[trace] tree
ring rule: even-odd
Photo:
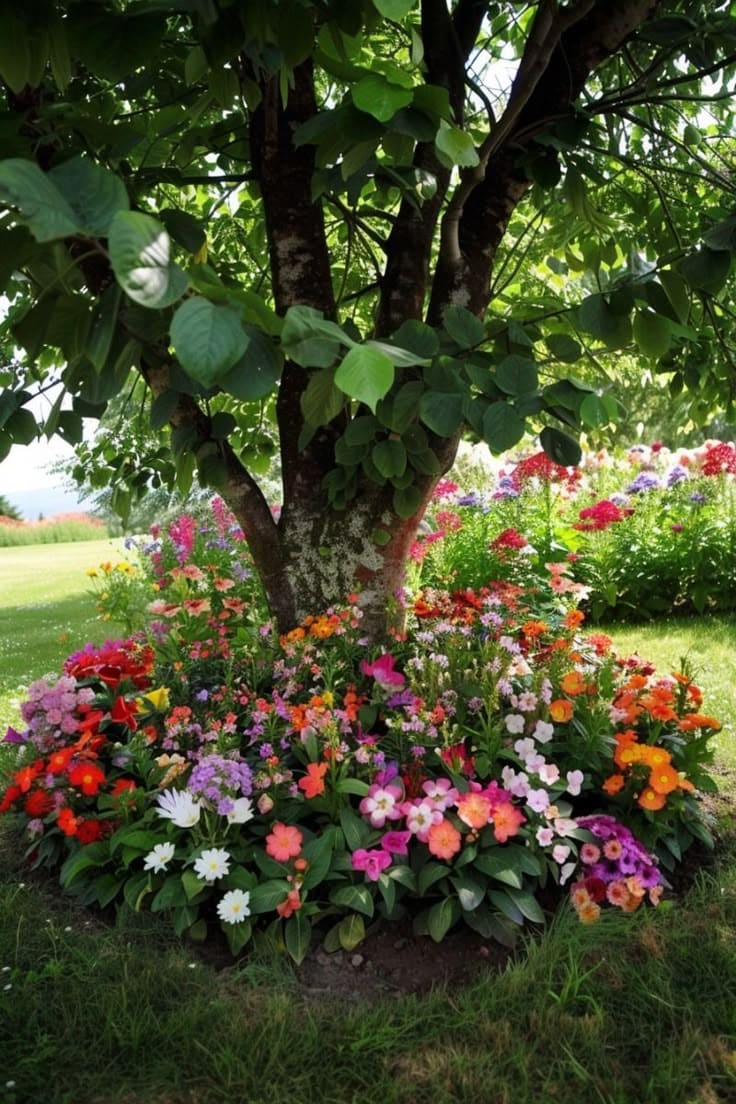
[[[688,386],[701,404],[733,410],[734,363],[728,341],[730,269],[734,242],[731,89],[736,58],[736,24],[730,3],[681,0],[318,0],[188,0],[54,4],[51,0],[4,1],[0,67],[8,102],[2,121],[0,287],[9,298],[0,449],[43,432],[79,442],[83,416],[99,417],[111,399],[144,380],[151,426],[172,436],[137,466],[105,461],[117,471],[116,506],[121,513],[153,478],[186,489],[193,473],[222,492],[247,534],[269,603],[282,628],[360,585],[370,632],[380,633],[422,512],[466,428],[502,452],[533,427],[554,459],[572,463],[578,454],[574,431],[616,419],[617,401],[607,390],[568,376],[571,364],[597,352],[634,346],[668,376],[672,394]],[[284,503],[277,522],[256,480],[279,447]],[[60,380],[63,387],[41,426],[27,404]]]
[[[19,510],[9,502],[9,501],[4,495],[0,494],[0,517],[8,518],[15,521],[22,521],[22,516]]]

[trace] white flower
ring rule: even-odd
[[[545,847],[550,845],[554,837],[554,832],[552,828],[548,827],[540,827],[536,833],[536,837],[537,841],[541,846]]]
[[[514,743],[514,750],[519,757],[524,761],[536,754],[536,747],[533,740],[527,737]]]
[[[572,796],[576,796],[580,794],[582,784],[584,780],[584,775],[582,771],[578,770],[574,770],[567,773],[566,777],[567,781],[567,791]]]
[[[201,808],[199,802],[195,801],[188,791],[166,790],[157,798],[159,816],[169,819],[178,827],[185,828],[190,828],[197,824],[200,818]]]
[[[144,858],[144,869],[148,870],[152,870],[156,873],[166,870],[169,862],[173,859],[175,851],[175,845],[170,842],[165,842],[156,845]]]
[[[227,819],[230,824],[242,824],[252,819],[254,815],[253,806],[251,800],[245,797],[237,798],[233,803],[233,808],[227,815]]]
[[[217,912],[220,919],[223,923],[236,924],[241,922],[250,915],[249,901],[251,893],[236,889],[227,892],[217,906]]]
[[[542,743],[548,742],[554,736],[554,726],[547,722],[538,719],[532,736],[538,741]]]
[[[552,855],[555,862],[562,866],[567,860],[570,854],[571,850],[570,846],[559,844],[553,848]]]
[[[576,869],[577,864],[574,861],[561,866],[560,877],[560,885],[564,885],[565,883]]]
[[[545,763],[539,767],[537,772],[540,778],[545,785],[553,785],[559,780],[560,774],[559,769],[555,764]]]
[[[542,789],[530,789],[526,796],[526,802],[534,812],[541,813],[546,809],[550,802],[548,793]]]
[[[200,856],[194,863],[194,870],[198,878],[208,882],[214,881],[227,875],[229,871],[230,856],[228,852],[222,849],[214,848],[203,850]]]
[[[508,732],[517,735],[524,731],[525,719],[521,714],[508,714],[505,719],[505,725]]]

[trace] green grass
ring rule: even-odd
[[[23,689],[29,682],[48,673],[59,672],[62,661],[69,653],[89,640],[102,640],[115,633],[115,628],[107,625],[98,618],[85,569],[122,556],[122,542],[106,539],[81,543],[27,546],[20,548],[0,548],[0,730],[18,721],[18,705]]]
[[[112,928],[57,895],[52,884],[25,874],[17,864],[17,843],[6,823],[0,823],[0,1104],[232,1104],[267,1101],[271,1104],[508,1104],[560,1101],[566,1104],[724,1104],[736,1100],[736,854],[724,848],[715,871],[701,875],[685,899],[632,916],[606,912],[600,924],[585,929],[566,909],[499,975],[489,974],[467,988],[438,988],[430,996],[361,1001],[361,971],[354,971],[355,1001],[341,1005],[329,996],[306,1000],[291,966],[266,945],[242,962],[219,972],[170,935],[156,916],[128,916]],[[12,674],[3,655],[2,680],[15,685],[57,668],[69,649],[108,630],[96,620],[83,569],[118,554],[106,541],[87,546],[0,552],[0,640],[13,633]],[[732,763],[736,697],[735,621],[726,617],[609,629],[621,651],[639,650],[665,673],[688,650],[700,673],[706,708],[727,722],[718,746],[721,766]]]

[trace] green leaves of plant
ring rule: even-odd
[[[450,126],[443,122],[438,130],[435,140],[435,148],[440,159],[448,166],[473,167],[479,165],[479,157],[472,139],[469,134],[459,128]]]
[[[633,335],[639,349],[643,354],[657,359],[663,356],[670,348],[672,334],[670,322],[661,315],[648,311],[638,311],[635,316],[633,326]]]
[[[76,215],[78,225],[83,233],[99,237],[106,237],[113,219],[117,212],[129,210],[129,200],[123,181],[110,171],[79,155],[50,170],[48,177],[58,189]]]
[[[170,259],[171,245],[168,233],[162,224],[151,216],[137,212],[122,211],[115,215],[110,226],[108,244],[112,267],[118,282],[131,299],[145,307],[159,309],[170,305],[182,296],[188,285],[187,277],[183,270]]]
[[[371,115],[381,122],[387,122],[398,111],[412,102],[413,96],[413,91],[391,82],[378,73],[371,73],[360,80],[352,89],[353,102],[358,109]]]
[[[0,162],[0,202],[18,209],[22,219],[38,242],[50,241],[77,233],[79,228],[76,214],[59,190],[35,163],[21,159],[11,159]]]
[[[374,414],[377,402],[385,396],[394,382],[395,368],[389,357],[378,349],[367,345],[355,345],[347,354],[335,373],[334,383],[339,389],[352,398],[366,404]]]
[[[182,367],[193,379],[207,387],[211,386],[242,357],[248,347],[248,339],[237,314],[228,307],[216,305],[201,297],[193,297],[185,301],[174,314],[171,327],[171,340]]]

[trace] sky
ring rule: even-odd
[[[65,476],[49,471],[53,463],[73,456],[72,449],[57,437],[49,441],[42,440],[26,446],[14,445],[8,456],[0,464],[0,491],[23,515],[28,520],[34,520],[41,514],[47,517],[55,513],[72,511],[79,508],[79,501],[75,493],[65,490]]]

